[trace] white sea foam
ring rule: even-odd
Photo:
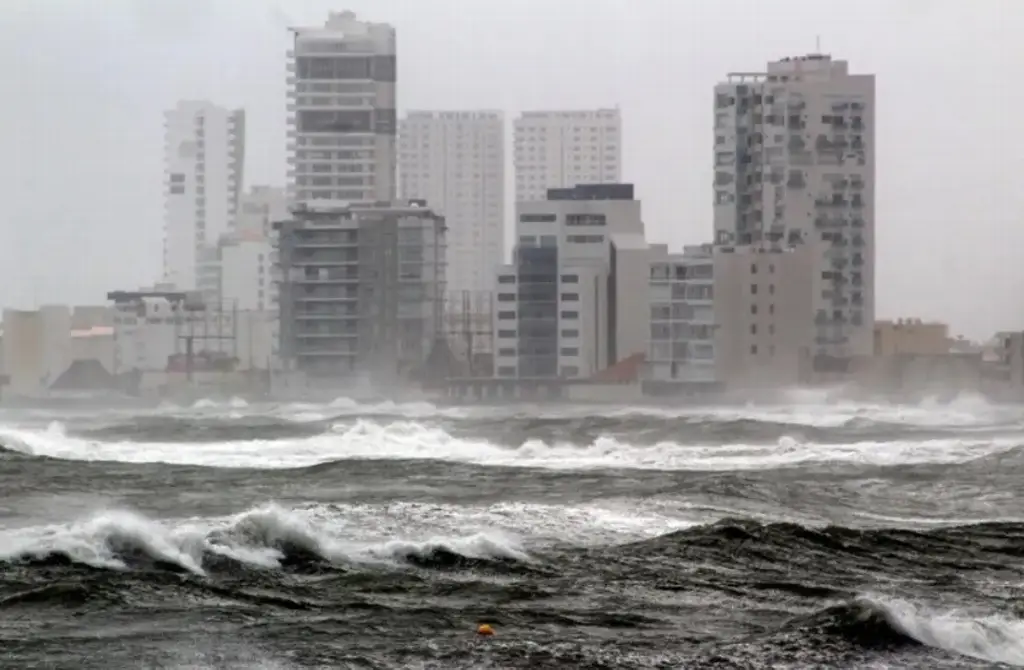
[[[869,595],[863,598],[869,606],[882,613],[894,628],[925,645],[988,661],[1024,667],[1024,620],[993,614],[980,614],[962,611],[938,611],[903,600]]]
[[[573,507],[519,503],[502,503],[484,507],[471,507],[414,503],[395,503],[383,505],[310,505],[292,509],[270,503],[231,517],[155,520],[129,510],[102,510],[77,521],[0,530],[0,561],[60,553],[80,563],[115,569],[127,569],[126,556],[140,556],[174,565],[197,574],[204,574],[203,554],[215,554],[268,570],[279,567],[284,546],[296,547],[331,562],[399,563],[411,556],[427,557],[437,550],[446,550],[468,558],[531,561],[526,545],[542,546],[558,542],[585,544],[618,542],[645,538],[692,526],[693,521],[596,506]]]
[[[714,471],[771,469],[814,463],[841,463],[881,466],[930,463],[957,464],[1019,448],[1024,437],[1015,435],[982,439],[941,439],[889,442],[860,442],[844,444],[815,444],[784,437],[772,445],[683,445],[669,441],[654,445],[635,446],[611,437],[600,437],[590,445],[552,444],[531,440],[513,448],[478,440],[455,437],[439,427],[415,421],[380,422],[360,419],[325,434],[301,439],[263,440],[208,443],[150,443],[97,441],[68,436],[59,423],[44,431],[0,427],[0,444],[33,455],[71,460],[278,469],[306,467],[327,462],[356,459],[380,460],[413,459],[469,463],[486,466],[507,466],[562,470],[626,468],[630,469]]]

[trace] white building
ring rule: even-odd
[[[500,111],[412,111],[401,121],[399,129],[399,187],[402,200],[425,200],[430,207],[445,217],[447,228],[447,284],[453,306],[461,306],[464,293],[474,298],[492,292],[494,285],[494,269],[504,261],[505,156],[504,147],[504,117]]]
[[[352,12],[331,13],[323,27],[294,28],[294,48],[289,51],[287,64],[289,195],[296,202],[320,199],[361,203],[392,202],[396,195],[396,53],[395,30],[391,25],[359,21]]]
[[[579,184],[619,183],[622,179],[622,127],[620,111],[616,108],[578,111],[525,111],[514,121],[515,202],[545,200],[547,188],[570,188]]]
[[[226,369],[266,369],[271,357],[271,342],[270,313],[205,307],[198,293],[177,292],[170,285],[159,285],[150,289],[111,292],[108,297],[115,307],[113,374],[140,373],[147,377],[146,386],[158,386],[167,380],[167,373],[187,371],[187,354],[191,348],[193,369],[199,372],[206,371],[219,362],[229,363]]]
[[[265,311],[271,309],[274,283],[272,279],[273,262],[272,257],[274,249],[270,239],[259,230],[244,230],[240,229],[222,237],[218,246],[220,275],[220,302],[232,309]]]
[[[242,194],[234,226],[236,230],[253,230],[260,231],[269,238],[273,232],[272,223],[289,219],[287,190],[283,188],[263,185],[250,186],[248,191]]]
[[[715,88],[715,161],[714,200],[715,244],[724,247],[759,245],[782,247],[821,242],[822,250],[811,278],[811,321],[805,324],[813,344],[815,357],[845,357],[872,354],[874,321],[875,83],[873,75],[850,74],[848,62],[816,54],[770,62],[764,72],[734,73]]]
[[[243,110],[229,110],[204,101],[184,101],[165,113],[165,143],[164,190],[165,194],[163,268],[164,281],[172,283],[180,290],[193,290],[199,287],[199,277],[204,247],[215,243],[219,236],[228,230],[235,218],[243,181],[245,129],[245,118]]]
[[[716,367],[714,296],[714,257],[711,245],[685,247],[682,253],[669,253],[665,245],[652,245],[649,283],[650,289],[650,340],[647,361],[647,377],[650,381],[671,384],[711,384],[720,381],[720,374]]]
[[[498,268],[495,310],[496,355],[495,376],[513,378],[586,378],[631,355],[647,352],[649,321],[647,294],[649,259],[639,201],[634,199],[632,184],[583,185],[549,191],[547,200],[517,203],[516,247],[513,263]]]

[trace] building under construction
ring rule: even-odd
[[[494,337],[493,293],[486,291],[460,291],[448,293],[445,300],[444,315],[445,337],[457,371],[457,377],[489,377],[493,375]]]

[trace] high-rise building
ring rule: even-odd
[[[750,322],[750,337],[763,338],[743,348],[752,369],[783,347],[806,346],[808,356],[817,362],[872,354],[874,320],[875,76],[850,73],[847,62],[816,53],[769,63],[765,72],[730,73],[726,82],[716,85],[714,104],[714,214],[715,244],[724,251],[748,246],[773,255],[723,264],[749,275],[742,282],[751,298],[749,305],[735,305],[749,316],[757,308],[757,322]],[[802,327],[774,345],[763,340],[771,331],[780,332],[770,321],[773,302],[759,306],[779,288],[767,268],[775,268],[779,277],[798,276],[805,278],[789,284],[802,286],[807,281],[808,317]],[[785,271],[779,266],[789,261],[808,268],[807,253],[785,254],[780,251],[803,246],[815,249],[812,271]]]
[[[198,287],[205,248],[218,240],[231,226],[237,211],[244,174],[245,118],[243,110],[229,110],[204,101],[182,101],[173,109],[165,112],[164,221],[163,273],[165,282],[170,282],[179,290],[192,290]]]
[[[294,202],[329,200],[359,203],[392,202],[396,194],[396,34],[391,25],[359,21],[352,12],[331,13],[323,27],[294,28],[294,47],[288,54],[287,77],[288,99],[288,169],[289,195]]]
[[[616,108],[578,111],[525,111],[514,122],[514,154],[516,201],[543,201],[549,188],[570,188],[579,184],[620,183],[622,178],[622,135],[620,111]]]
[[[503,263],[505,190],[504,177],[504,116],[498,111],[411,111],[399,124],[399,188],[402,200],[421,199],[445,218],[447,229],[447,288],[453,298],[448,302],[454,306],[478,303],[475,297],[492,292],[494,284],[494,268]]]

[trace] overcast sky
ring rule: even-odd
[[[1015,0],[398,0],[6,0],[0,19],[0,60],[4,65],[0,131],[0,305],[26,307],[45,302],[98,303],[108,290],[137,288],[159,277],[162,233],[162,111],[185,97],[244,107],[248,113],[247,183],[284,184],[286,26],[321,24],[330,10],[352,9],[365,19],[394,23],[398,29],[400,109],[504,108],[510,120],[521,109],[583,108],[619,105],[624,114],[625,178],[638,186],[650,240],[677,246],[709,240],[711,226],[712,86],[729,71],[761,69],[769,59],[812,52],[818,35],[824,52],[849,60],[853,71],[876,73],[878,102],[877,163],[878,317],[911,316],[950,321],[955,331],[982,338],[997,329],[1024,327],[1024,173],[1013,166],[1024,159],[1024,96],[1020,69],[1024,59],[1024,2]]]

